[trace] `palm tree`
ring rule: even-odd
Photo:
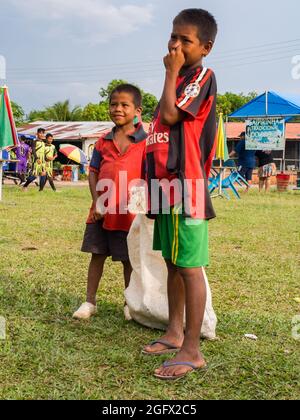
[[[54,106],[48,107],[47,107],[45,112],[45,116],[47,120],[58,121],[80,121],[82,118],[82,109],[80,106],[76,106],[72,109],[70,109],[70,102],[71,101],[67,100],[63,102],[58,102],[53,105]]]

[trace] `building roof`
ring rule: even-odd
[[[40,128],[44,128],[48,132],[52,133],[55,140],[78,141],[85,139],[96,139],[100,138],[103,134],[111,130],[114,125],[112,122],[57,122],[37,121],[18,128],[18,134],[27,135],[36,135],[37,129]],[[149,127],[149,123],[143,123],[145,131],[148,131]]]
[[[78,141],[85,139],[97,139],[110,130],[113,126],[113,122],[52,122],[38,121],[26,125],[26,126],[18,128],[18,133],[26,135],[35,135],[38,128],[44,128],[47,132],[51,132],[54,136],[55,140]],[[245,131],[245,123],[235,122],[229,122],[226,127],[227,136],[228,140],[232,140],[237,139],[242,131]],[[296,140],[300,141],[300,123],[286,123],[286,138],[289,140]],[[149,127],[149,123],[143,123],[145,131],[148,131]]]
[[[89,138],[93,138],[97,139],[112,128],[114,124],[111,122],[56,122],[36,121],[36,122],[28,124],[25,126],[18,128],[18,133],[26,135],[35,135],[38,128],[44,128],[46,132],[50,132],[54,136],[55,140],[79,140]]]
[[[230,122],[226,124],[226,127],[227,139],[230,140],[238,139],[239,135],[246,129],[245,123],[240,123]],[[287,123],[286,126],[286,139],[291,140],[296,141],[294,140],[300,141],[300,123]]]

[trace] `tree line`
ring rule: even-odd
[[[32,122],[40,120],[45,121],[109,121],[109,98],[112,91],[117,85],[128,82],[122,80],[112,80],[106,88],[101,88],[99,92],[100,99],[99,103],[89,103],[84,107],[78,106],[72,107],[69,100],[62,101],[40,110],[32,110],[26,117],[24,111],[19,104],[12,102],[12,106],[16,124],[19,126],[27,122]],[[217,99],[217,112],[225,115],[229,115],[253,99],[257,96],[257,92],[251,92],[246,95],[242,93],[238,94],[227,92],[224,94],[218,94]],[[150,122],[158,103],[158,99],[153,94],[146,92],[141,89],[143,98],[143,112],[142,117],[144,122]]]

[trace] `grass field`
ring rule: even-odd
[[[219,217],[210,224],[211,240],[211,265],[208,272],[214,298],[214,306],[219,319],[218,330],[219,341],[203,342],[202,349],[209,363],[209,370],[203,374],[194,374],[183,380],[173,383],[163,383],[153,377],[152,372],[165,358],[145,358],[139,354],[143,345],[158,337],[160,333],[123,320],[122,270],[119,264],[107,263],[101,290],[98,296],[100,312],[92,321],[83,323],[72,321],[71,316],[84,297],[89,256],[80,253],[80,248],[85,220],[90,203],[88,188],[65,188],[60,195],[47,190],[41,195],[33,188],[25,195],[15,187],[4,187],[4,201],[0,206],[0,313],[7,321],[7,340],[0,340],[0,398],[5,399],[271,399],[300,399],[300,342],[292,338],[292,320],[300,311],[300,307],[294,298],[300,297],[300,242],[300,195],[296,191],[283,194],[258,195],[254,190],[241,201],[217,199],[214,203]],[[251,341],[244,338],[245,333],[257,334],[259,341]]]

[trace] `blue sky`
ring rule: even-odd
[[[206,64],[214,69],[218,80],[219,92],[241,92],[273,90],[284,93],[300,94],[300,79],[296,80],[292,77],[292,58],[300,54],[300,33],[299,28],[300,0],[285,0],[284,4],[268,0],[254,0],[250,3],[236,0],[204,0],[200,1],[184,0],[2,0],[0,8],[0,55],[5,57],[7,65],[7,81],[12,99],[22,105],[26,112],[50,105],[57,101],[69,98],[73,106],[99,101],[98,91],[114,78],[121,78],[136,83],[145,90],[153,93],[159,98],[162,89],[164,73],[162,58],[165,54],[173,17],[182,9],[192,7],[204,8],[214,13],[219,25],[219,32],[215,48]]]

